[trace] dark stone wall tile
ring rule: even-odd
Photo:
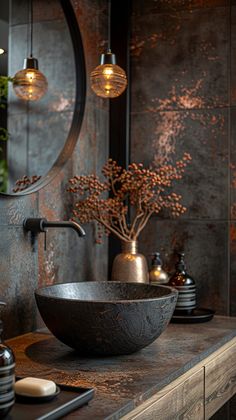
[[[69,178],[75,175],[84,174],[96,173],[100,176],[100,170],[107,158],[108,154],[108,120],[106,111],[93,108],[88,101],[87,103],[85,115],[80,136],[73,155],[57,178],[45,188],[39,191],[39,213],[50,220],[69,220],[72,216],[72,208],[78,198],[67,191]],[[85,281],[94,280],[101,281],[107,279],[107,239],[105,238],[102,245],[95,244],[96,234],[96,228],[91,224],[84,226],[86,233],[86,238],[79,238],[74,231],[54,230],[50,231],[47,238],[47,251],[45,252],[43,248],[43,237],[40,238],[39,255],[39,285],[50,284],[54,282],[77,281]]]
[[[16,114],[11,116],[8,127],[10,134],[7,146],[8,153],[9,181],[8,190],[10,193],[13,189],[16,181],[26,175],[30,176],[35,175],[41,176],[46,174],[51,168],[55,162],[65,144],[70,128],[73,115],[70,111],[68,112],[46,112],[42,114],[32,113],[28,115],[22,115]]]
[[[132,66],[132,112],[155,110],[166,110],[200,108],[212,108],[226,106],[228,102],[228,84],[227,69],[229,44],[228,36],[229,8],[222,7],[214,9],[204,9],[192,12],[179,12],[161,15],[149,14],[144,13],[141,17],[134,17],[132,21],[132,39],[131,44]]]
[[[29,127],[30,142],[28,148],[28,171],[30,175],[44,175],[49,171],[55,162],[63,148],[66,142],[68,134],[70,129],[73,116],[73,112],[49,112],[43,115],[30,115],[29,120],[30,120]],[[42,138],[43,140],[43,146],[42,143]]]
[[[76,148],[76,154],[79,158],[73,158],[73,175],[78,174],[82,174],[97,173],[99,176],[102,167],[108,158],[108,151],[109,147],[108,142],[108,113],[104,110],[95,108],[95,106],[88,102],[88,106],[86,109],[81,132]]]
[[[236,316],[236,297],[235,299],[236,293],[236,223],[232,221],[231,223],[230,230],[230,282],[230,315],[232,316]]]
[[[106,2],[103,0],[88,0],[90,1],[84,0],[71,0],[72,3],[75,10],[76,10],[82,18],[86,12],[89,10],[94,13],[95,12],[103,13],[107,14],[107,2]],[[80,18],[79,21],[80,23]]]
[[[230,190],[231,194],[230,199],[231,200],[230,207],[230,216],[232,220],[236,220],[236,108],[231,108],[231,128],[230,145],[231,149],[230,158]]]
[[[231,98],[231,103],[234,107],[236,105],[236,1],[234,6],[231,7],[231,70],[231,81],[230,79],[231,84],[230,88]]]
[[[11,116],[8,120],[8,130],[10,135],[7,141],[7,150],[8,172],[8,186],[7,191],[11,194],[15,186],[15,182],[22,177],[27,174],[28,161],[27,148],[27,134],[29,127],[27,116],[26,114],[17,114]]]
[[[99,172],[108,156],[108,102],[98,98],[89,90],[86,105],[85,117],[78,143],[73,155],[51,183],[37,193],[21,197],[0,197],[0,226],[2,241],[0,252],[0,263],[2,278],[0,288],[1,298],[6,300],[8,305],[2,320],[6,320],[5,336],[8,337],[32,330],[43,324],[35,308],[34,291],[37,286],[58,282],[92,280],[105,280],[107,276],[107,240],[100,246],[95,244],[95,231],[92,224],[85,226],[86,235],[84,239],[78,237],[73,230],[63,229],[50,229],[47,236],[47,249],[44,251],[44,234],[39,235],[33,250],[29,234],[23,232],[22,224],[25,217],[45,217],[49,220],[67,220],[71,217],[74,197],[66,191],[69,178],[76,174]],[[37,17],[40,23],[35,24],[35,38],[40,37],[44,50],[36,49],[39,59],[44,53],[45,65],[50,65],[54,53],[55,62],[62,57],[60,68],[52,67],[53,82],[50,86],[52,90],[49,94],[51,114],[44,114],[49,138],[53,142],[54,158],[56,158],[56,142],[66,127],[70,122],[73,103],[67,100],[74,90],[74,63],[65,59],[66,40],[63,21],[59,20],[56,11],[54,23],[41,21],[40,8]],[[82,30],[83,41],[86,48],[86,59],[90,66],[87,70],[87,78],[89,87],[89,72],[98,62],[98,57],[106,38],[107,2],[90,0],[82,3],[74,1],[76,11]],[[34,120],[34,114],[45,111],[44,107],[49,104],[45,98],[30,109],[30,116],[33,120],[34,140],[34,146],[30,153],[39,159],[41,151],[45,148],[51,153],[52,149],[45,136],[39,133],[41,122]],[[22,132],[27,106],[19,107],[11,94],[12,101],[10,109],[11,117],[18,121],[18,132]],[[52,38],[59,49],[51,52],[47,43],[47,25],[51,32]],[[27,37],[24,25],[21,25],[21,39],[19,39],[19,49]],[[18,34],[19,24],[24,22],[24,18],[18,17],[13,30]],[[16,59],[23,59],[22,52],[15,50]],[[44,71],[43,64],[43,60],[39,60],[40,68]],[[63,71],[63,76],[58,79],[59,71]],[[52,5],[52,1],[48,1],[48,6]],[[44,166],[40,163],[39,170]],[[12,74],[18,69],[12,69]],[[45,155],[45,161],[50,157]]]
[[[107,262],[107,246],[106,242],[102,245],[95,244],[94,237],[94,228],[91,224],[83,226],[86,233],[86,237],[80,238],[75,231],[66,229],[49,230],[47,237],[47,247],[46,251],[44,250],[43,237],[40,238],[39,247],[39,260],[40,264],[39,281],[39,285],[68,282],[89,281],[103,281],[107,280],[106,266]]]
[[[99,281],[107,279],[107,240],[100,246],[95,243],[96,231],[93,224],[83,226],[87,235],[81,239],[73,230],[63,229],[49,229],[47,236],[47,248],[45,252],[43,234],[39,239],[39,285],[51,284],[59,282],[88,281],[94,280]],[[69,220],[72,216],[72,207],[76,200],[66,189],[68,186],[68,179],[72,176],[70,163],[69,161],[59,178],[58,176],[50,185],[39,192],[40,202],[39,211],[41,215],[49,220]],[[79,174],[84,173],[79,170]]]
[[[132,81],[131,90],[131,161],[143,162],[145,166],[159,164],[166,159],[173,163],[186,152],[191,154],[192,160],[180,182],[175,184],[174,190],[182,195],[182,201],[188,210],[180,219],[174,220],[168,219],[169,215],[164,213],[152,219],[141,236],[140,249],[147,255],[158,250],[162,252],[167,269],[172,270],[175,262],[171,251],[184,248],[189,271],[197,282],[199,306],[213,308],[219,313],[227,315],[230,310],[229,294],[230,290],[230,276],[234,277],[234,255],[231,228],[231,269],[229,265],[229,219],[231,203],[231,219],[236,216],[235,174],[236,160],[234,140],[235,134],[235,110],[230,111],[230,90],[232,102],[234,105],[235,64],[234,53],[235,35],[234,24],[236,20],[234,7],[230,8],[234,2],[216,0],[203,2],[195,1],[160,1],[148,0],[144,2],[139,1],[133,3],[131,54]],[[233,280],[231,280],[231,313],[235,315],[235,293]],[[232,45],[230,51],[230,15],[231,17]]]
[[[1,257],[0,264],[1,275],[0,290],[0,298],[7,303],[6,309],[2,311],[1,317],[4,323],[4,333],[6,337],[14,336],[20,334],[33,330],[36,326],[35,320],[36,312],[36,306],[34,296],[34,291],[37,286],[37,252],[32,252],[31,244],[30,240],[26,239],[22,227],[17,227],[0,225],[1,232],[0,253]]]
[[[39,1],[33,1],[33,22],[43,21],[45,20],[50,21],[48,20],[64,19],[63,11],[60,5],[59,0],[43,0]],[[11,12],[10,19],[12,25],[17,25],[29,22],[29,5],[30,3],[24,0],[11,0],[11,6],[10,10]]]
[[[107,46],[107,27],[108,21],[107,12],[108,4],[102,0],[98,1],[91,1],[87,2],[86,0],[81,1],[73,0],[74,8],[80,28],[85,53],[85,57],[87,72],[87,100],[90,104],[92,110],[93,107],[106,110],[107,113],[108,111],[109,100],[98,97],[91,89],[90,84],[90,75],[92,70],[100,64],[100,54],[106,50]]]
[[[108,102],[99,98],[91,91],[89,78],[91,70],[98,65],[98,59],[106,40],[107,10],[107,3],[103,1],[96,2],[92,1],[81,2],[73,1],[74,8],[80,27],[85,53],[87,76],[87,98],[84,118],[80,135],[73,155],[57,178],[48,186],[39,192],[39,213],[52,220],[59,219],[68,220],[72,215],[72,208],[77,198],[67,191],[69,178],[77,174],[83,174],[98,173],[108,157]],[[86,237],[81,239],[72,231],[51,231],[48,239],[47,251],[43,251],[43,238],[40,238],[39,249],[39,284],[49,284],[53,282],[94,280],[103,280],[107,278],[107,240],[105,239],[102,245],[95,245],[96,231],[93,225],[84,226]]]
[[[33,16],[34,22],[50,21],[59,20],[64,20],[64,14],[59,0],[40,0],[42,1],[37,1],[33,3]]]
[[[183,156],[184,152],[190,153],[193,159],[186,169],[182,180],[175,183],[174,190],[182,195],[184,204],[188,210],[182,217],[186,218],[203,219],[207,218],[214,219],[227,219],[228,215],[228,115],[227,109],[203,111],[199,110],[185,111],[134,113],[131,120],[131,161],[142,162],[147,166],[151,165],[156,166],[163,163],[165,159],[173,163]]]
[[[203,0],[205,1],[199,0],[160,0],[156,1],[150,0],[135,0],[134,11],[135,14],[140,15],[144,13],[146,14],[167,13],[172,13],[181,10],[187,10],[192,11],[196,9],[213,8],[225,6],[229,5],[229,0]]]
[[[22,228],[24,218],[29,217],[37,217],[38,211],[38,194],[33,194],[35,195],[30,195],[18,197],[2,195],[0,197],[0,225],[17,225]]]
[[[197,287],[197,298],[198,306],[213,309],[219,314],[227,315],[229,310],[228,293],[228,264],[227,247],[228,239],[227,222],[196,222],[179,220],[173,221],[157,220],[157,218],[152,218],[144,229],[139,242],[139,248],[142,253],[150,258],[150,254],[156,251],[162,252],[161,253],[166,271],[172,274],[175,270],[174,266],[175,260],[174,253],[184,249],[187,271],[195,280]]]

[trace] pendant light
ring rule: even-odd
[[[100,64],[92,71],[90,76],[91,86],[96,95],[105,98],[114,98],[120,96],[126,88],[127,84],[127,80],[125,71],[120,67],[116,63],[116,56],[111,51],[111,40],[110,42],[111,34],[111,0],[108,0],[108,45],[107,52],[101,55],[100,60]]]
[[[48,84],[45,76],[38,69],[38,60],[33,57],[33,7],[32,0],[30,0],[29,15],[30,13],[30,56],[24,60],[23,69],[17,72],[14,77],[13,82],[13,88],[17,96],[21,99],[29,101],[36,101],[40,99],[46,93]]]

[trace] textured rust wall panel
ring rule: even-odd
[[[233,2],[235,5],[231,7],[231,73],[230,77],[231,83],[231,105],[234,106],[236,105],[236,6],[236,2]]]
[[[87,96],[85,114],[81,131],[77,145],[72,157],[68,162],[58,177],[48,186],[39,192],[39,210],[40,214],[52,220],[62,219],[67,220],[71,217],[72,202],[76,199],[66,190],[68,186],[68,179],[76,174],[98,173],[108,157],[108,106],[107,102],[95,96],[90,90],[89,77],[90,72],[98,63],[99,53],[106,39],[105,24],[104,20],[106,16],[106,3],[102,1],[98,3],[93,1],[84,3],[73,1],[74,9],[79,22],[84,46],[87,71]],[[49,231],[47,241],[47,251],[43,249],[42,237],[39,252],[39,284],[50,284],[54,282],[97,280],[105,280],[107,276],[107,240],[101,245],[95,244],[94,226],[84,226],[86,233],[86,238],[79,238],[74,231],[65,230]]]
[[[227,62],[229,45],[228,41],[229,7],[211,9],[205,9],[190,11],[180,11],[172,13],[152,14],[145,14],[133,18],[133,31],[131,48],[132,58],[132,112],[145,112],[163,110],[222,107],[228,104],[227,77]]]
[[[230,196],[232,192],[231,209],[234,208],[234,175],[236,164],[234,138],[230,125],[234,128],[235,122],[234,110],[230,119],[230,82],[233,93],[235,77],[236,20],[236,12],[227,1],[159,1],[150,0],[143,2],[138,0],[133,3],[131,52],[132,83],[131,161],[143,161],[145,165],[162,163],[166,157],[173,162],[186,151],[192,155],[192,162],[187,169],[183,180],[176,185],[175,191],[182,193],[184,203],[189,209],[178,221],[171,220],[166,212],[152,219],[142,234],[140,248],[147,255],[160,249],[168,271],[173,272],[174,266],[173,251],[184,249],[186,253],[186,261],[189,271],[197,281],[198,305],[215,309],[220,314],[229,314],[230,308],[229,292],[230,288],[229,272],[232,274],[231,293],[231,311],[235,315],[235,293],[233,296],[235,269],[233,261],[236,257],[232,241],[232,266],[229,265],[229,238]],[[230,81],[230,51],[232,55],[232,80]],[[232,180],[230,189],[230,154],[231,156]],[[230,36],[230,23],[232,23],[232,48]],[[232,137],[230,148],[230,133]]]
[[[140,244],[140,251],[148,256],[153,250],[160,250],[165,267],[168,272],[172,273],[176,259],[173,252],[184,249],[186,254],[186,259],[187,271],[195,279],[197,286],[197,300],[199,305],[206,308],[211,307],[216,309],[220,313],[227,313],[228,307],[228,290],[229,286],[228,279],[228,254],[227,256],[228,225],[227,221],[217,222],[213,220],[208,222],[200,220],[196,221],[188,220],[159,220],[153,217],[141,237]],[[151,257],[149,256],[149,263]]]
[[[0,265],[1,269],[0,290],[0,298],[7,302],[7,308],[2,310],[2,318],[4,322],[4,336],[12,336],[32,330],[36,327],[36,307],[33,296],[34,291],[37,286],[37,273],[38,269],[37,258],[37,250],[33,251],[31,247],[31,243],[28,237],[24,236],[23,230],[21,226],[7,225],[0,225],[1,234],[0,249],[0,256],[1,260]]]
[[[186,10],[193,11],[197,9],[206,9],[216,7],[220,7],[229,5],[229,0],[160,0],[156,1],[150,0],[135,0],[134,15],[158,13],[172,13],[177,11]]]
[[[34,291],[37,286],[38,267],[37,250],[37,244],[33,247],[31,241],[30,235],[23,232],[22,224],[25,217],[36,217],[38,214],[37,208],[38,204],[38,198],[36,194],[25,197],[17,198],[1,197],[0,200],[0,293],[0,299],[7,303],[6,309],[1,309],[1,318],[4,323],[4,333],[5,337],[14,336],[18,334],[33,330],[36,326],[36,307],[33,295]]]
[[[181,216],[186,219],[227,219],[228,215],[228,122],[228,109],[219,109],[176,111],[137,113],[132,114],[132,142],[131,161],[142,161],[147,165],[151,163],[158,164],[163,162],[165,158],[175,161],[182,156],[185,151],[192,155],[192,161],[186,170],[183,181],[176,183],[176,191],[182,195],[184,204],[188,207],[188,212]]]
[[[231,221],[230,232],[230,253],[231,267],[230,265],[231,273],[230,271],[231,276],[230,289],[230,294],[232,298],[231,301],[231,305],[230,309],[233,316],[236,316],[236,275],[235,277],[236,269],[236,225],[235,221]]]
[[[92,226],[85,226],[86,238],[78,238],[75,232],[61,229],[55,230],[49,230],[47,237],[47,251],[44,250],[44,238],[42,234],[32,250],[30,234],[23,234],[22,224],[24,217],[45,217],[51,220],[68,220],[71,215],[73,197],[66,191],[68,178],[76,174],[85,174],[99,171],[108,156],[108,103],[96,97],[89,88],[89,71],[98,64],[99,55],[106,39],[107,4],[105,0],[98,1],[88,0],[82,2],[72,1],[80,27],[85,51],[88,91],[84,121],[76,149],[66,165],[56,178],[46,187],[39,192],[29,196],[18,198],[0,197],[0,232],[1,236],[0,251],[0,269],[1,273],[0,290],[0,298],[6,301],[8,306],[2,317],[5,322],[5,336],[9,337],[32,330],[38,325],[42,325],[40,318],[36,310],[34,296],[36,286],[58,282],[89,280],[104,280],[107,276],[107,240],[100,246],[94,244],[94,230]],[[60,11],[53,0],[47,3],[52,20],[61,18]],[[15,25],[25,23],[26,19],[24,13],[25,2],[20,1],[14,3],[18,10],[23,11],[23,17],[18,13]],[[44,20],[43,8],[37,8],[36,19],[38,23]],[[62,90],[65,84],[65,79],[60,86]],[[40,141],[43,148],[43,137]],[[63,49],[61,58],[63,61]]]

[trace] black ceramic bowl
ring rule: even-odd
[[[129,354],[139,350],[153,342],[166,328],[174,311],[178,293],[175,289],[164,286],[153,286],[148,284],[109,282],[83,282],[56,284],[38,289],[35,293],[37,304],[41,315],[47,327],[59,340],[82,354],[89,355],[114,355]]]

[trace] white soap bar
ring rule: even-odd
[[[56,391],[56,385],[53,381],[37,378],[31,377],[27,377],[25,378],[17,381],[14,386],[16,394],[18,394],[24,396],[46,396],[54,394]]]

